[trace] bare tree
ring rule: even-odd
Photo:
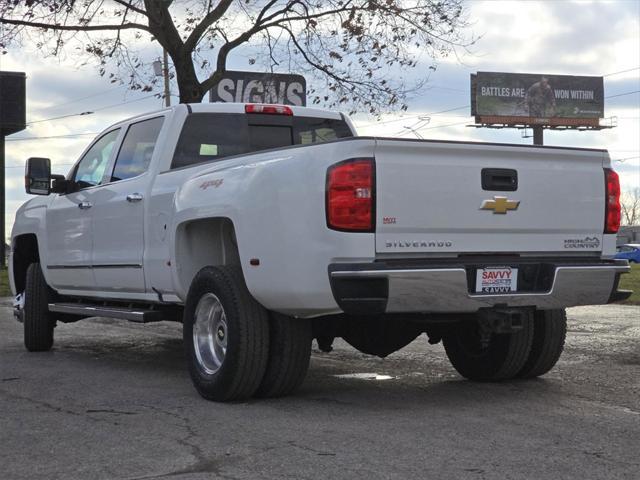
[[[621,196],[622,224],[625,225],[640,225],[640,187],[624,192]]]
[[[207,91],[217,84],[226,70],[230,54],[245,55],[247,63],[269,69],[296,71],[316,80],[309,92],[311,103],[333,107],[345,104],[353,110],[364,109],[374,114],[389,110],[406,109],[407,96],[417,90],[435,68],[435,61],[471,43],[465,40],[461,32],[466,25],[461,0],[101,0],[1,0],[0,5],[0,46],[4,49],[12,45],[31,45],[45,55],[97,60],[101,75],[107,75],[114,82],[123,82],[133,89],[151,91],[156,80],[145,65],[149,58],[159,55],[152,42],[157,42],[171,57],[181,102],[200,102]],[[428,62],[417,81],[408,81],[406,71]]]

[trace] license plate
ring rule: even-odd
[[[485,268],[477,269],[476,280],[476,293],[507,293],[517,291],[517,276],[518,269],[510,267],[487,267]]]

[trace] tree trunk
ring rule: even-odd
[[[184,45],[169,13],[168,8],[171,2],[157,2],[153,0],[145,0],[145,5],[149,20],[149,29],[159,43],[167,52],[173,62],[179,91],[180,103],[201,103],[205,94],[196,74],[191,51],[185,52]]]
[[[174,64],[179,92],[180,103],[202,103],[205,92],[204,92],[198,79],[192,62],[190,57],[183,58],[179,56],[175,56],[170,53]]]

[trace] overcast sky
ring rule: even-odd
[[[425,138],[531,143],[531,138],[522,138],[522,131],[513,129],[495,130],[470,128],[473,119],[469,116],[469,74],[478,71],[490,71],[605,76],[605,112],[605,117],[617,117],[617,128],[595,132],[545,132],[545,144],[605,148],[610,150],[615,169],[621,174],[624,189],[640,188],[640,36],[640,0],[596,1],[549,0],[545,1],[468,1],[466,5],[471,27],[469,33],[481,37],[469,52],[459,51],[458,55],[441,62],[426,88],[409,103],[409,110],[402,119],[394,115],[385,115],[379,123],[361,114],[355,117],[360,134],[413,137],[412,128]],[[23,71],[27,74],[27,121],[32,123],[26,130],[8,137],[6,145],[7,210],[6,231],[9,236],[16,209],[29,197],[24,194],[23,180],[24,160],[31,156],[51,157],[54,173],[66,173],[95,134],[120,119],[159,108],[161,101],[144,93],[128,91],[101,78],[93,66],[76,68],[74,59],[45,59],[32,49],[26,47],[20,50],[14,49],[0,57],[0,70]],[[231,56],[229,68],[249,70],[245,57]],[[43,120],[87,111],[94,114],[47,121]],[[428,69],[419,67],[409,75],[425,76]],[[444,110],[452,110],[443,114],[429,115]]]

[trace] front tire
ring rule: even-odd
[[[48,305],[52,296],[52,292],[46,282],[39,263],[31,263],[27,269],[24,295],[25,295],[23,323],[24,321],[24,343],[27,350],[31,352],[36,352],[47,351],[52,348],[54,340],[54,328],[56,323],[48,309]]]
[[[250,295],[245,284],[240,267],[236,266],[204,267],[195,277],[190,288],[185,305],[183,325],[183,334],[189,370],[194,385],[201,396],[209,400],[224,401],[247,399],[255,393],[263,379],[267,364],[269,336],[267,311]]]
[[[559,359],[562,353],[566,336],[566,315],[565,310],[559,309],[560,310],[536,311],[534,317],[534,330],[533,341],[531,351],[526,362],[520,371],[517,376],[521,378],[534,378],[545,374],[553,368]]]
[[[527,360],[531,349],[534,331],[533,315],[529,313],[524,316],[522,329],[511,333],[492,333],[488,346],[482,346],[479,323],[477,321],[465,322],[443,336],[443,341],[446,353],[452,365],[460,374],[468,379],[476,381],[500,381],[513,378],[521,371]]]

